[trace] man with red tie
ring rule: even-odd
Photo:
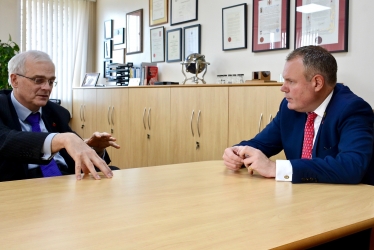
[[[95,132],[89,139],[83,140],[69,128],[70,114],[66,109],[50,101],[49,97],[53,88],[56,84],[55,67],[49,56],[45,52],[30,50],[16,55],[8,62],[9,81],[13,89],[0,91],[0,181],[6,181],[32,178],[58,176],[65,174],[75,174],[78,181],[82,178],[81,173],[91,173],[94,179],[101,179],[96,170],[100,170],[108,179],[113,176],[112,169],[107,165],[111,161],[104,148],[110,146],[120,148],[115,139],[110,134]]]
[[[278,113],[271,123],[251,140],[243,141],[236,145],[225,149],[223,157],[225,165],[231,170],[238,170],[243,164],[251,171],[255,171],[265,177],[274,178],[278,181],[290,181],[294,183],[314,182],[356,184],[361,182],[374,185],[373,162],[371,162],[373,149],[373,130],[374,116],[373,111],[369,104],[355,94],[346,86],[337,83],[337,64],[335,58],[324,48],[317,46],[306,46],[297,49],[290,53],[286,60],[283,73],[284,82],[280,90],[285,93],[285,97],[281,103]],[[273,161],[268,158],[277,154],[283,149],[287,159]]]

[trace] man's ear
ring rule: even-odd
[[[10,75],[11,83],[11,84],[13,88],[17,88],[18,86],[18,79],[16,74],[12,74]]]
[[[320,91],[324,86],[325,84],[324,77],[321,75],[318,74],[314,76],[315,86],[314,86],[316,91]]]

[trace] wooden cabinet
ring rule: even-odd
[[[129,168],[128,160],[129,154],[129,137],[130,132],[129,127],[129,106],[128,89],[109,88],[107,89],[102,89],[98,90],[97,106],[96,113],[97,111],[97,131],[102,132],[107,132],[117,139],[117,143],[122,147],[119,150],[111,147],[107,148],[109,154],[111,159],[111,164],[120,168]]]
[[[244,140],[248,140],[252,138],[269,124],[269,123],[275,116],[279,108],[280,102],[284,97],[284,93],[280,91],[280,86],[237,86],[229,88],[229,147]],[[283,152],[273,158],[280,159],[284,159],[284,155]]]
[[[154,88],[141,88],[129,88],[129,116],[130,126],[129,124],[130,135],[128,139],[130,142],[129,149],[129,166],[134,167],[140,167],[158,165],[170,164],[170,104],[170,88],[166,87]]]
[[[207,87],[171,87],[171,164],[195,161],[199,161],[222,159],[223,150],[227,147],[228,131],[228,87]]]
[[[92,89],[86,88],[88,89],[73,89],[73,107],[72,124],[72,129],[77,133],[84,139],[90,137],[96,130],[97,119],[96,118],[96,100],[97,102],[96,93],[96,89]]]

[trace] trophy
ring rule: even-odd
[[[183,84],[185,84],[187,80],[192,80],[196,85],[199,81],[199,79],[202,83],[206,84],[204,77],[207,71],[207,65],[211,64],[205,61],[205,56],[197,53],[193,53],[187,56],[185,61],[181,63],[182,65],[182,72],[184,76],[184,79]],[[194,76],[187,78],[186,72],[188,72],[192,74],[194,74]],[[203,78],[198,78],[198,74],[203,72],[202,77]]]

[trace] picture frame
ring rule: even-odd
[[[120,29],[116,29],[114,30],[113,39],[113,44],[116,45],[120,44],[124,44],[125,40],[125,28],[118,28]]]
[[[104,60],[103,65],[103,78],[109,78],[111,75],[110,71],[109,66],[112,62],[112,60]]]
[[[314,4],[316,8],[312,13],[311,4],[303,4],[304,1],[300,0],[296,0],[295,7],[295,44],[294,42],[295,49],[307,45],[317,45],[322,47],[331,52],[348,52],[348,26],[349,4],[349,0],[332,0],[327,2],[328,5]]]
[[[167,43],[166,41],[167,47],[167,57],[167,62],[177,62],[182,61],[182,28],[179,28],[167,31]]]
[[[186,0],[182,1],[174,0],[170,0],[170,25],[176,25],[184,23],[193,21],[198,20],[198,0]]]
[[[129,55],[129,54],[142,53],[143,51],[143,9],[139,9],[139,10],[134,11],[126,14],[126,54]]]
[[[242,3],[244,4],[240,4],[228,7],[222,8],[222,50],[225,51],[231,50],[242,49],[247,48],[247,3]]]
[[[201,25],[199,24],[195,24],[197,25],[193,25],[185,27],[184,28],[183,32],[184,36],[184,58],[193,53],[199,53],[200,55],[201,41]]]
[[[112,20],[108,20],[104,22],[104,37],[105,39],[109,39],[113,38],[113,20],[111,19]]]
[[[86,73],[83,81],[81,87],[93,87],[97,85],[97,83],[100,73]]]
[[[105,41],[104,42],[104,57],[105,59],[109,59],[112,58],[112,52],[113,44],[113,40],[107,40]]]
[[[113,63],[115,63],[124,64],[126,62],[126,58],[125,54],[126,49],[122,48],[118,49],[113,49],[113,53],[112,58]]]
[[[258,52],[276,50],[289,49],[289,34],[290,4],[290,0],[269,0],[265,1],[259,0],[253,0],[252,44],[252,52]]]
[[[158,25],[167,23],[168,21],[168,0],[149,0],[149,25],[150,27]]]
[[[165,60],[165,37],[164,26],[160,27],[156,28],[150,29],[150,41],[151,51],[150,49],[151,55],[151,62],[164,62]]]

